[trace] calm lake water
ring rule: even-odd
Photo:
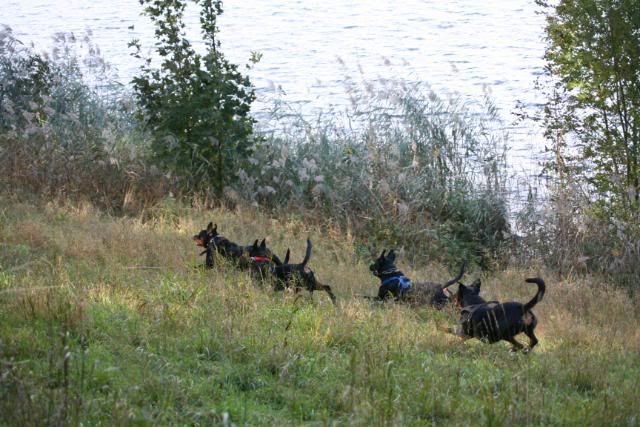
[[[358,77],[361,73],[366,79],[397,78],[427,82],[441,96],[456,94],[468,100],[479,100],[487,90],[498,107],[510,136],[510,160],[516,176],[527,176],[537,170],[537,159],[543,145],[539,129],[530,124],[514,126],[512,112],[519,100],[532,111],[542,100],[534,88],[535,78],[542,73],[544,44],[543,37],[544,18],[537,14],[533,0],[404,0],[398,3],[367,0],[262,0],[229,0],[224,3],[225,11],[219,21],[223,51],[234,63],[246,63],[252,51],[263,53],[262,60],[249,73],[258,90],[258,102],[254,105],[257,117],[268,108],[280,89],[286,94],[282,97],[308,112],[340,108],[347,101],[344,89],[345,76]],[[141,8],[137,0],[0,0],[0,23],[9,25],[24,43],[33,42],[38,50],[49,50],[53,33],[62,32],[81,34],[90,29],[106,60],[116,67],[121,81],[127,83],[140,65],[129,55],[128,42],[136,37],[149,49],[152,45],[153,30],[147,18],[140,16]],[[187,34],[195,40],[198,35],[197,9],[187,12]]]

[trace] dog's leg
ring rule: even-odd
[[[214,266],[214,256],[213,251],[211,248],[207,248],[206,253],[205,263],[205,267],[208,269],[212,269]]]
[[[318,283],[315,290],[324,290],[329,296],[334,305],[336,304],[336,298],[332,291],[331,287],[327,285],[323,285]]]
[[[530,341],[528,351],[531,351],[535,345],[539,342],[537,338],[534,333],[534,327],[529,326],[525,328],[525,334],[529,337]]]
[[[523,345],[516,340],[515,339],[514,337],[509,337],[511,338],[506,338],[504,339],[513,345],[513,346],[511,350],[513,352],[520,350],[521,350],[525,347]]]

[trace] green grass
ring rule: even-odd
[[[455,312],[368,303],[355,295],[376,292],[378,282],[368,271],[369,260],[356,255],[357,241],[337,230],[312,228],[299,219],[273,220],[250,211],[197,211],[166,204],[137,218],[112,218],[83,205],[31,204],[0,196],[0,425],[80,424],[151,425],[490,425],[637,425],[639,413],[640,345],[638,300],[590,277],[561,281],[540,269],[511,269],[483,277],[483,293],[487,298],[527,300],[536,290],[522,280],[537,273],[547,278],[548,292],[537,308],[539,345],[532,354],[511,354],[506,343],[487,345],[474,340],[462,342],[438,329],[456,323]],[[332,285],[340,302],[334,307],[324,293],[298,298],[288,293],[275,293],[226,265],[207,272],[192,267],[203,262],[190,237],[213,219],[225,235],[243,244],[264,237],[280,256],[290,245],[294,260],[302,259],[307,235],[315,242],[311,264],[320,280]],[[400,258],[400,267],[414,279],[446,280],[452,274],[441,265],[408,266]]]

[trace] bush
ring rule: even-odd
[[[139,75],[134,78],[132,83],[140,109],[139,119],[153,136],[152,151],[162,168],[176,177],[182,189],[189,193],[215,191],[216,196],[221,196],[223,187],[236,179],[234,172],[244,165],[253,145],[253,125],[255,120],[250,115],[250,108],[255,97],[253,87],[248,78],[238,70],[238,66],[226,60],[220,49],[220,42],[218,38],[217,18],[222,12],[222,2],[210,0],[195,2],[200,8],[200,20],[206,52],[205,56],[198,54],[184,35],[183,13],[188,2],[184,0],[161,1],[141,0],[144,10],[156,27],[156,53],[162,60],[157,68],[153,66],[151,58],[147,58]],[[130,44],[136,48],[134,57],[141,58],[141,48],[137,40]]]
[[[523,237],[518,260],[520,264],[538,262],[558,272],[562,276],[583,275],[589,273],[603,277],[604,281],[616,283],[633,289],[637,287],[637,278],[640,273],[640,231],[637,221],[621,221],[607,214],[607,210],[593,202],[587,183],[568,178],[564,185],[554,184],[550,185],[551,197],[547,200],[542,200],[530,191],[528,203],[517,216],[517,232]]]

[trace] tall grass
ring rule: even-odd
[[[562,181],[556,176],[548,178],[547,185],[550,197],[544,199],[534,192],[530,191],[527,203],[516,217],[515,231],[521,238],[521,243],[512,254],[523,263],[540,263],[556,271],[563,276],[580,276],[586,274],[596,274],[602,276],[605,281],[610,281],[626,287],[630,292],[637,292],[640,272],[640,265],[637,261],[640,257],[640,217],[631,215],[626,218],[616,218],[609,214],[607,208],[597,202],[590,190],[590,183],[572,174],[566,175]]]
[[[56,197],[85,199],[105,209],[116,211],[136,211],[157,201],[168,192],[168,180],[147,161],[145,138],[131,118],[132,108],[125,91],[118,85],[96,46],[92,44],[89,33],[79,37],[69,34],[56,34],[52,53],[47,55],[36,53],[14,37],[10,28],[3,25],[0,29],[0,170],[0,182],[7,187],[52,198]],[[132,199],[141,205],[132,207]]]
[[[494,129],[497,120],[490,103],[483,109],[471,108],[457,99],[442,100],[424,85],[399,81],[349,82],[348,87],[352,106],[340,117],[334,115],[314,122],[286,113],[287,105],[277,104],[271,121],[263,127],[280,129],[275,133],[265,132],[263,140],[249,160],[253,167],[237,171],[225,193],[225,200],[215,199],[214,204],[255,204],[278,215],[298,215],[329,226],[335,225],[363,237],[363,250],[379,244],[401,246],[417,256],[435,257],[458,264],[461,258],[474,259],[486,268],[495,264],[509,228],[505,198],[505,140]],[[80,39],[68,34],[56,34],[57,45],[50,56],[38,54],[20,44],[6,26],[0,34],[0,108],[4,112],[0,123],[1,181],[12,188],[51,197],[85,199],[107,211],[136,213],[176,190],[173,179],[155,166],[149,152],[150,138],[133,119],[136,107],[128,103],[127,91],[113,84],[113,77],[88,35]],[[194,198],[194,193],[179,192],[179,198]]]
[[[350,107],[344,113],[318,117],[316,121],[291,113],[284,104],[274,111],[273,122],[264,125],[273,130],[251,159],[255,167],[240,173],[240,186],[228,191],[229,197],[252,201],[262,206],[281,208],[311,217],[328,218],[355,232],[371,245],[382,244],[403,246],[411,253],[421,256],[444,258],[457,262],[462,257],[475,259],[486,267],[494,261],[509,231],[505,183],[506,179],[505,138],[497,129],[498,120],[489,101],[481,108],[467,105],[458,99],[442,100],[424,84],[398,81],[351,81],[347,87],[351,97]]]
[[[186,201],[194,205],[257,208],[280,220],[301,220],[357,237],[357,254],[368,255],[381,246],[397,246],[410,261],[429,259],[457,266],[462,258],[473,261],[486,270],[514,263],[527,265],[541,263],[563,275],[597,273],[635,289],[640,250],[638,221],[635,217],[614,221],[600,205],[594,203],[588,186],[576,181],[549,184],[550,199],[533,198],[512,223],[507,198],[506,138],[489,100],[472,106],[457,99],[441,99],[426,84],[401,81],[347,79],[346,89],[351,101],[347,109],[312,119],[292,111],[291,106],[276,101],[271,119],[261,122],[262,142],[250,157],[251,168],[238,170],[235,182],[227,187],[222,199],[203,193],[177,191],[174,178],[152,161],[150,137],[134,119],[136,108],[125,88],[115,83],[115,77],[91,40],[90,32],[85,35],[57,34],[55,47],[50,54],[40,54],[20,43],[7,26],[0,29],[0,185],[15,192],[51,200],[85,200],[108,213],[138,215],[165,208],[166,200]]]
[[[475,341],[462,342],[438,329],[456,321],[454,312],[371,304],[353,295],[374,292],[379,282],[367,271],[369,260],[358,255],[354,238],[311,225],[303,220],[275,221],[247,210],[199,212],[173,203],[140,217],[108,217],[88,205],[31,204],[2,195],[0,227],[0,423],[9,425],[114,424],[274,425],[327,424],[376,425],[540,425],[637,425],[640,336],[637,332],[638,300],[592,279],[561,281],[543,269],[517,269],[483,276],[483,295],[489,299],[526,301],[536,291],[523,283],[523,277],[540,274],[548,280],[547,296],[535,309],[540,321],[537,332],[542,342],[531,355],[510,354],[507,344],[486,345]],[[202,263],[189,237],[212,219],[227,236],[243,244],[264,235],[279,255],[291,245],[295,257],[302,257],[306,235],[315,242],[311,265],[320,280],[331,284],[340,299],[336,308],[325,295],[303,296],[275,293],[225,264],[207,272],[192,267]],[[402,258],[400,266],[411,278],[441,280],[450,274],[440,264],[409,264]]]

